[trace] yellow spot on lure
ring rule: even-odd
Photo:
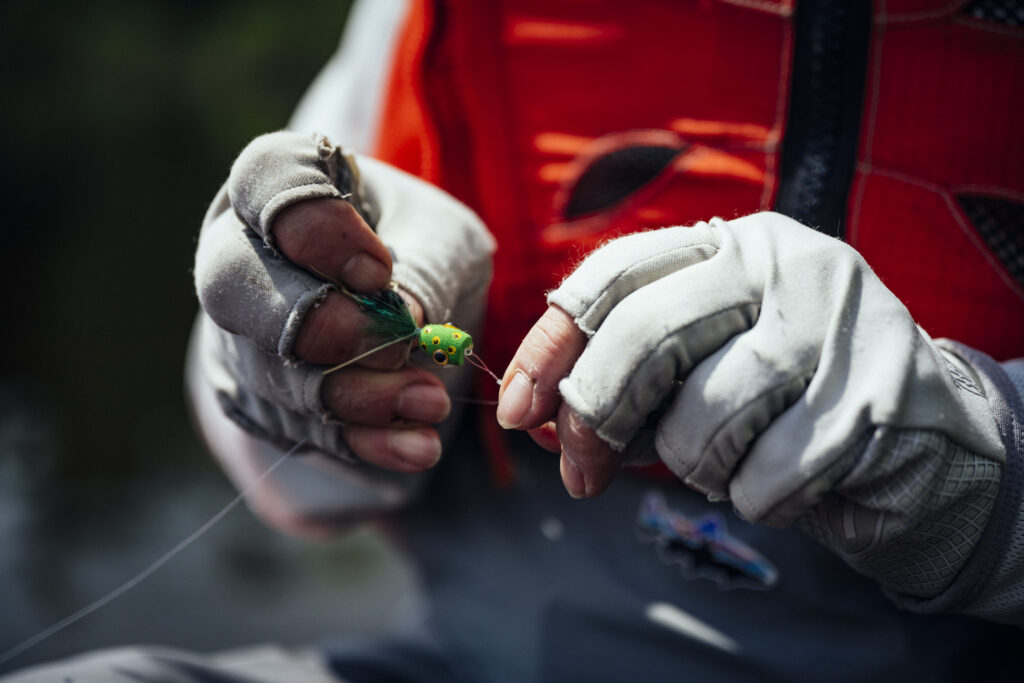
[[[440,325],[427,325],[419,330],[420,346],[423,350],[431,354],[432,359],[439,365],[462,365],[467,353],[471,353],[473,346],[472,336],[450,323]]]

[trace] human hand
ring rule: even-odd
[[[325,140],[293,133],[276,133],[256,139],[235,162],[225,195],[210,210],[201,235],[196,262],[197,291],[215,338],[204,354],[205,377],[214,384],[227,413],[249,430],[282,443],[306,439],[323,451],[397,471],[419,471],[436,463],[442,448],[434,425],[447,415],[451,405],[441,378],[424,368],[406,365],[409,344],[393,345],[324,377],[323,368],[352,359],[382,342],[362,333],[368,322],[355,302],[337,291],[334,282],[361,293],[379,290],[396,281],[417,322],[478,314],[490,275],[491,238],[475,214],[440,190],[373,159],[359,158],[358,167]]]
[[[845,553],[897,544],[971,498],[972,524],[984,527],[1006,451],[973,367],[951,350],[932,343],[852,248],[776,214],[764,213],[738,219],[649,232],[618,239],[594,253],[548,297],[551,306],[525,338],[503,379],[497,418],[506,427],[530,430],[541,444],[561,450],[562,479],[573,496],[595,496],[607,488],[624,462],[623,451],[652,413],[665,409],[656,426],[655,446],[657,454],[682,481],[714,500],[729,500],[746,519],[780,526],[790,524],[824,501],[834,504],[839,497],[853,506],[845,517],[858,533],[818,529],[835,549]]]
[[[1002,450],[984,399],[956,387],[947,365],[957,361],[937,349],[916,327],[907,312],[850,247],[777,214],[763,213],[732,221],[653,231],[618,239],[594,253],[548,297],[551,306],[528,334],[503,378],[498,418],[507,427],[529,430],[548,446],[556,432],[562,453],[582,476],[567,486],[575,494],[596,495],[605,489],[622,463],[621,452],[650,414],[671,402],[657,429],[658,453],[687,483],[717,499],[738,498],[741,512],[758,519],[775,512],[793,490],[831,463],[834,453],[799,456],[802,450],[849,447],[871,425],[939,427],[998,461]],[[779,490],[764,490],[769,481]]]

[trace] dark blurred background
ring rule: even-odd
[[[233,158],[254,135],[282,127],[302,92],[337,45],[349,2],[316,0],[296,6],[267,0],[203,2],[8,2],[0,4],[0,103],[4,235],[2,280],[5,303],[0,378],[0,654],[129,579],[214,514],[235,494],[188,425],[182,390],[183,355],[196,304],[190,270],[198,227],[206,206],[225,178]],[[190,549],[128,595],[0,667],[4,671],[90,648],[134,642],[156,642],[208,651],[261,640],[297,643],[348,630],[384,628],[409,607],[396,587],[408,579],[372,533],[362,532],[343,542],[317,546],[286,539],[264,528],[241,508]],[[377,608],[367,617],[371,597],[393,594],[394,614]]]

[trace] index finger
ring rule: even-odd
[[[326,198],[299,202],[286,207],[274,219],[271,229],[276,246],[295,265],[341,284],[356,292],[370,292],[386,288],[391,280],[392,262],[388,249],[349,202],[334,198]]]
[[[499,401],[496,414],[499,422],[506,429],[534,429],[555,418],[561,401],[558,391],[558,382],[569,373],[586,346],[587,337],[576,325],[571,317],[559,308],[551,306],[538,320],[525,337],[505,373],[499,393]]]

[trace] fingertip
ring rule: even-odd
[[[441,441],[437,432],[431,429],[396,429],[389,432],[389,448],[394,457],[409,468],[405,471],[419,471],[427,469],[437,464],[441,457],[442,449]]]
[[[560,440],[563,463],[568,463],[562,473],[564,482],[573,497],[594,497],[601,494],[609,487],[621,468],[623,456],[602,439],[598,435],[583,419],[580,415],[564,404],[559,411],[557,423],[557,432]]]
[[[442,453],[442,442],[437,431],[429,427],[377,428],[362,426],[350,426],[345,429],[345,439],[348,446],[355,456],[366,463],[385,469],[398,472],[411,473],[421,472],[434,466],[440,461]]]
[[[570,316],[557,307],[549,307],[525,336],[504,374],[499,392],[497,420],[506,429],[534,429],[556,416],[560,400],[557,383],[567,375],[586,346],[586,336],[578,329]]]
[[[516,371],[507,385],[503,386],[499,393],[499,401],[496,413],[496,417],[500,425],[505,429],[518,429],[526,420],[530,413],[533,404],[534,384],[523,372]]]
[[[579,468],[566,453],[563,452],[560,459],[560,472],[563,483],[568,493],[574,498],[578,499],[586,497],[587,493],[586,484],[583,474]]]
[[[557,428],[554,421],[548,421],[539,427],[528,431],[528,433],[535,443],[546,450],[553,453],[561,453],[561,444],[558,437]]]
[[[441,422],[451,413],[451,400],[443,385],[439,386],[428,383],[415,383],[405,387],[398,396],[395,412],[398,417],[409,421],[435,424]]]

